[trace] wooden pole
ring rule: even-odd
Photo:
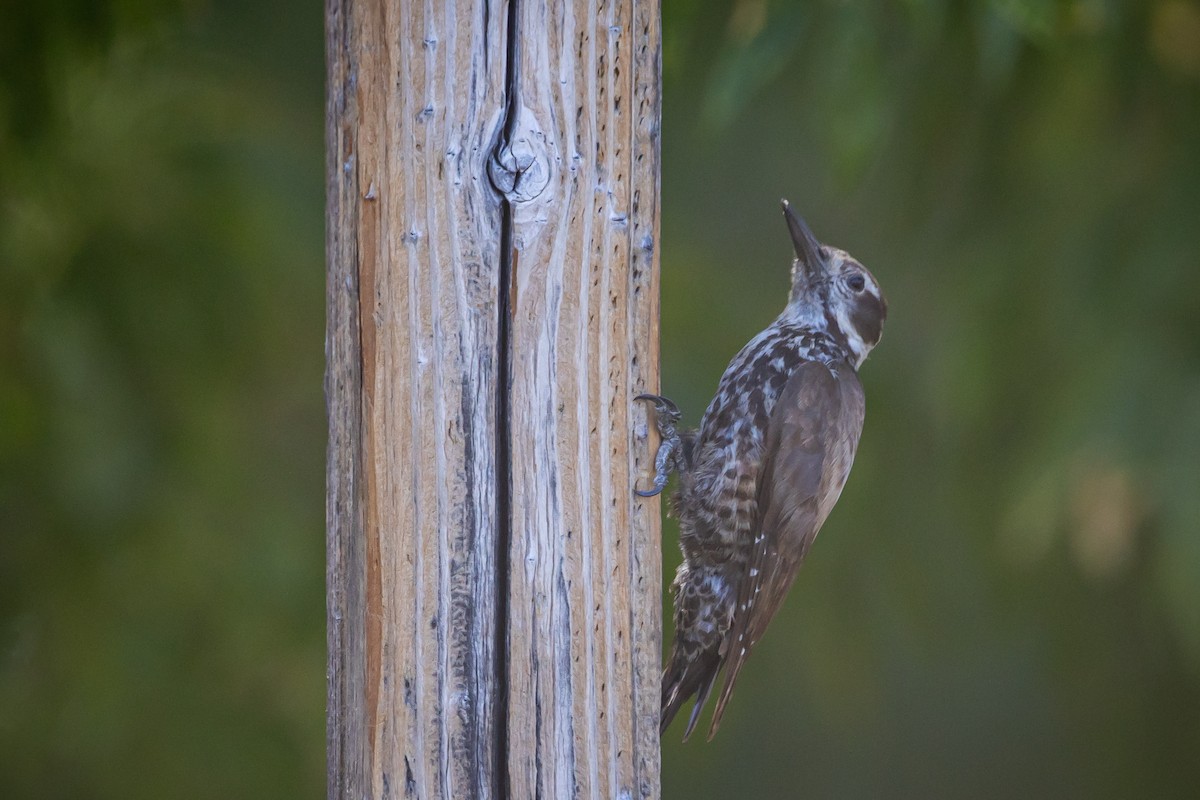
[[[659,34],[658,3],[650,0],[404,0],[328,0],[328,459],[329,798],[657,798],[660,623],[659,505],[633,496],[634,481],[647,479],[653,444],[645,409],[632,396],[657,386]]]

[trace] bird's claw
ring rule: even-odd
[[[672,425],[682,417],[682,413],[676,404],[668,398],[658,395],[644,393],[637,395],[634,399],[653,403],[655,409],[657,422],[660,432],[664,427],[664,419]]]
[[[637,396],[634,399],[653,403],[656,417],[656,426],[661,438],[661,442],[655,458],[655,467],[654,488],[649,490],[634,489],[635,494],[641,497],[651,497],[659,495],[665,488],[672,470],[678,468],[676,452],[681,445],[681,437],[674,427],[682,415],[677,405],[667,398],[657,395],[645,393]]]
[[[666,483],[665,476],[661,482],[661,484],[656,474],[655,487],[650,490],[640,490],[635,487],[634,492],[637,496],[647,498],[659,495],[665,487]]]

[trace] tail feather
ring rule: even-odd
[[[695,694],[696,700],[683,737],[684,741],[689,738],[698,721],[703,707],[714,685],[721,667],[721,662],[718,647],[692,655],[685,655],[678,646],[673,650],[662,680],[662,690],[660,736],[664,733],[684,703]]]
[[[738,676],[748,654],[748,650],[731,663],[727,664],[724,683],[713,713],[707,738],[709,742],[713,739],[720,725],[726,706],[731,695]]]

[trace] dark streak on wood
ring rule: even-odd
[[[355,170],[346,168],[355,158],[353,131],[358,111],[355,93],[355,76],[349,64],[351,2],[329,1],[326,8],[326,49],[329,68],[329,87],[326,110],[326,178],[329,221],[326,240],[327,282],[327,342],[328,363],[325,388],[329,429],[327,463],[327,596],[328,688],[327,701],[328,797],[359,796],[364,789],[366,770],[361,727],[353,723],[364,702],[364,665],[356,643],[362,638],[362,582],[351,578],[363,570],[361,498],[361,351],[356,242],[357,184]]]

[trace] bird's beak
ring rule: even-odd
[[[793,244],[798,266],[802,268],[806,278],[810,281],[818,274],[824,271],[825,260],[821,252],[822,247],[803,219],[797,216],[792,210],[788,201],[784,198],[781,202]]]

